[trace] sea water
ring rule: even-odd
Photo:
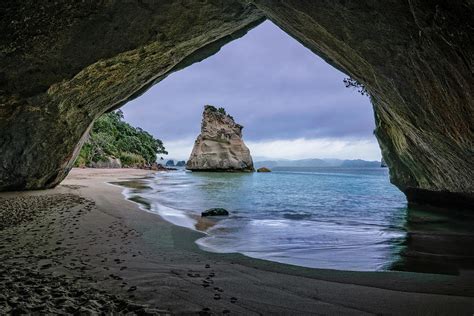
[[[146,186],[133,192],[149,202],[149,211],[156,213],[173,224],[193,229],[208,227],[205,231],[206,235],[195,242],[206,251],[225,253],[237,252],[251,257],[307,267],[364,271],[387,270],[399,259],[399,254],[406,236],[405,228],[406,202],[404,195],[389,182],[388,168],[278,168],[269,173],[218,173],[179,171],[157,173],[151,178],[146,179]],[[213,226],[199,224],[200,212],[213,207],[222,207],[231,212],[229,216],[212,220]]]

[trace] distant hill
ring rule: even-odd
[[[329,167],[352,168],[380,168],[382,162],[378,161],[369,161],[358,159],[353,160],[331,159],[319,159],[315,158],[313,159],[289,160],[270,160],[258,161],[254,163],[256,168],[263,167],[273,168],[276,167]]]

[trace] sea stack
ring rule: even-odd
[[[235,172],[254,172],[254,167],[250,151],[244,143],[242,139],[242,130],[243,126],[235,123],[233,118],[222,108],[218,109],[211,105],[205,105],[201,126],[201,132],[196,140],[190,157],[186,165],[186,169],[194,171],[212,171]]]

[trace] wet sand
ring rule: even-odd
[[[474,311],[474,274],[462,270],[460,275],[440,275],[399,272],[353,272],[304,268],[249,258],[238,254],[215,254],[202,251],[194,243],[201,233],[172,225],[156,215],[141,210],[136,203],[124,199],[121,187],[107,183],[147,176],[150,171],[127,169],[73,169],[67,179],[55,189],[40,191],[0,193],[0,248],[1,252],[0,277],[0,314],[19,312],[53,313],[61,311],[66,313],[129,312],[140,314],[239,314],[243,315],[264,314],[387,314],[410,315],[418,314],[457,315],[471,315]]]

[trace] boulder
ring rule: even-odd
[[[94,168],[121,168],[122,166],[120,159],[112,157],[107,157],[106,160],[94,162],[93,162],[87,167]]]
[[[263,173],[267,172],[271,172],[272,171],[268,168],[264,167],[261,167],[257,169],[257,172],[263,172]]]
[[[218,109],[213,106],[207,105],[204,109],[201,127],[201,132],[196,140],[190,157],[186,165],[186,169],[194,171],[233,171],[250,172],[254,171],[253,163],[250,151],[244,143],[242,139],[242,126],[234,122],[233,118],[225,112],[223,108]]]
[[[203,217],[212,216],[228,216],[229,214],[229,213],[226,209],[222,208],[211,208],[201,213],[202,218]]]

